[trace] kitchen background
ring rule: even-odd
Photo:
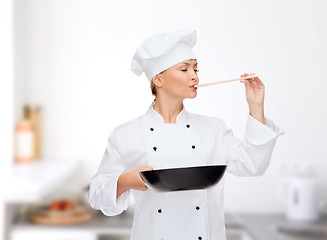
[[[190,0],[162,1],[55,0],[51,1],[37,0],[1,0],[2,11],[9,21],[1,22],[2,66],[13,60],[11,68],[0,69],[10,81],[2,81],[1,106],[5,106],[2,116],[10,116],[11,121],[1,124],[6,133],[1,138],[3,145],[1,166],[6,185],[2,201],[1,218],[3,237],[11,235],[11,239],[50,239],[93,239],[95,231],[98,239],[120,239],[119,234],[128,237],[128,227],[132,217],[132,206],[122,221],[119,216],[105,218],[96,225],[93,221],[102,213],[88,208],[94,218],[88,222],[92,227],[73,227],[76,231],[63,237],[53,235],[54,230],[71,228],[60,225],[54,228],[21,220],[40,206],[48,206],[55,201],[62,199],[71,200],[77,206],[87,207],[85,199],[89,180],[96,172],[105,149],[108,137],[113,128],[146,112],[153,99],[148,81],[144,75],[138,77],[129,70],[132,56],[143,39],[156,32],[162,32],[186,27],[196,29],[198,38],[197,43],[193,49],[198,58],[200,83],[236,78],[245,73],[257,73],[265,85],[265,114],[284,130],[286,134],[279,137],[269,167],[264,175],[259,177],[237,177],[227,174],[225,183],[224,208],[227,216],[233,216],[229,226],[242,216],[265,216],[267,220],[272,216],[280,217],[281,221],[292,222],[286,217],[292,207],[285,200],[289,195],[286,188],[289,178],[300,174],[316,181],[316,185],[308,181],[300,197],[312,202],[321,212],[320,222],[325,220],[327,193],[327,150],[325,146],[327,133],[326,82],[325,70],[327,62],[326,0],[302,1],[260,0],[198,1]],[[238,81],[199,89],[196,99],[186,99],[184,103],[187,111],[222,118],[240,140],[243,136],[248,112],[244,85]],[[33,158],[16,158],[20,154],[28,154],[30,136],[36,136]],[[107,229],[111,226],[114,233],[101,236],[96,228],[100,225]],[[114,238],[116,225],[118,229],[126,223],[126,227]],[[34,131],[30,131],[28,123],[22,123],[23,119],[32,121]],[[310,198],[316,192],[317,199]],[[6,89],[12,88],[12,95]],[[297,213],[303,210],[294,209]],[[306,221],[311,225],[313,221]]]

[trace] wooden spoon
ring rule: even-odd
[[[256,75],[251,75],[244,77],[238,78],[227,80],[221,81],[217,81],[209,83],[199,84],[200,85],[195,85],[193,86],[197,88],[198,87],[199,87],[212,85],[217,84],[228,82],[240,80],[245,79],[254,78],[259,76],[258,74]]]

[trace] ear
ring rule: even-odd
[[[156,75],[152,78],[152,82],[158,87],[162,87],[163,86],[163,82],[164,80],[161,73],[160,73]]]

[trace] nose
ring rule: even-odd
[[[194,71],[192,78],[192,80],[194,80],[198,79],[198,74],[195,72]]]
[[[196,83],[196,85],[199,81],[199,80],[198,76],[194,76],[192,79],[192,81]]]

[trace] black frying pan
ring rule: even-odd
[[[140,176],[147,186],[151,189],[161,191],[171,191],[186,190],[203,189],[211,187],[216,184],[220,181],[224,174],[226,169],[226,165],[212,165],[208,166],[199,166],[191,167],[175,168],[163,169],[144,171],[140,172]]]

